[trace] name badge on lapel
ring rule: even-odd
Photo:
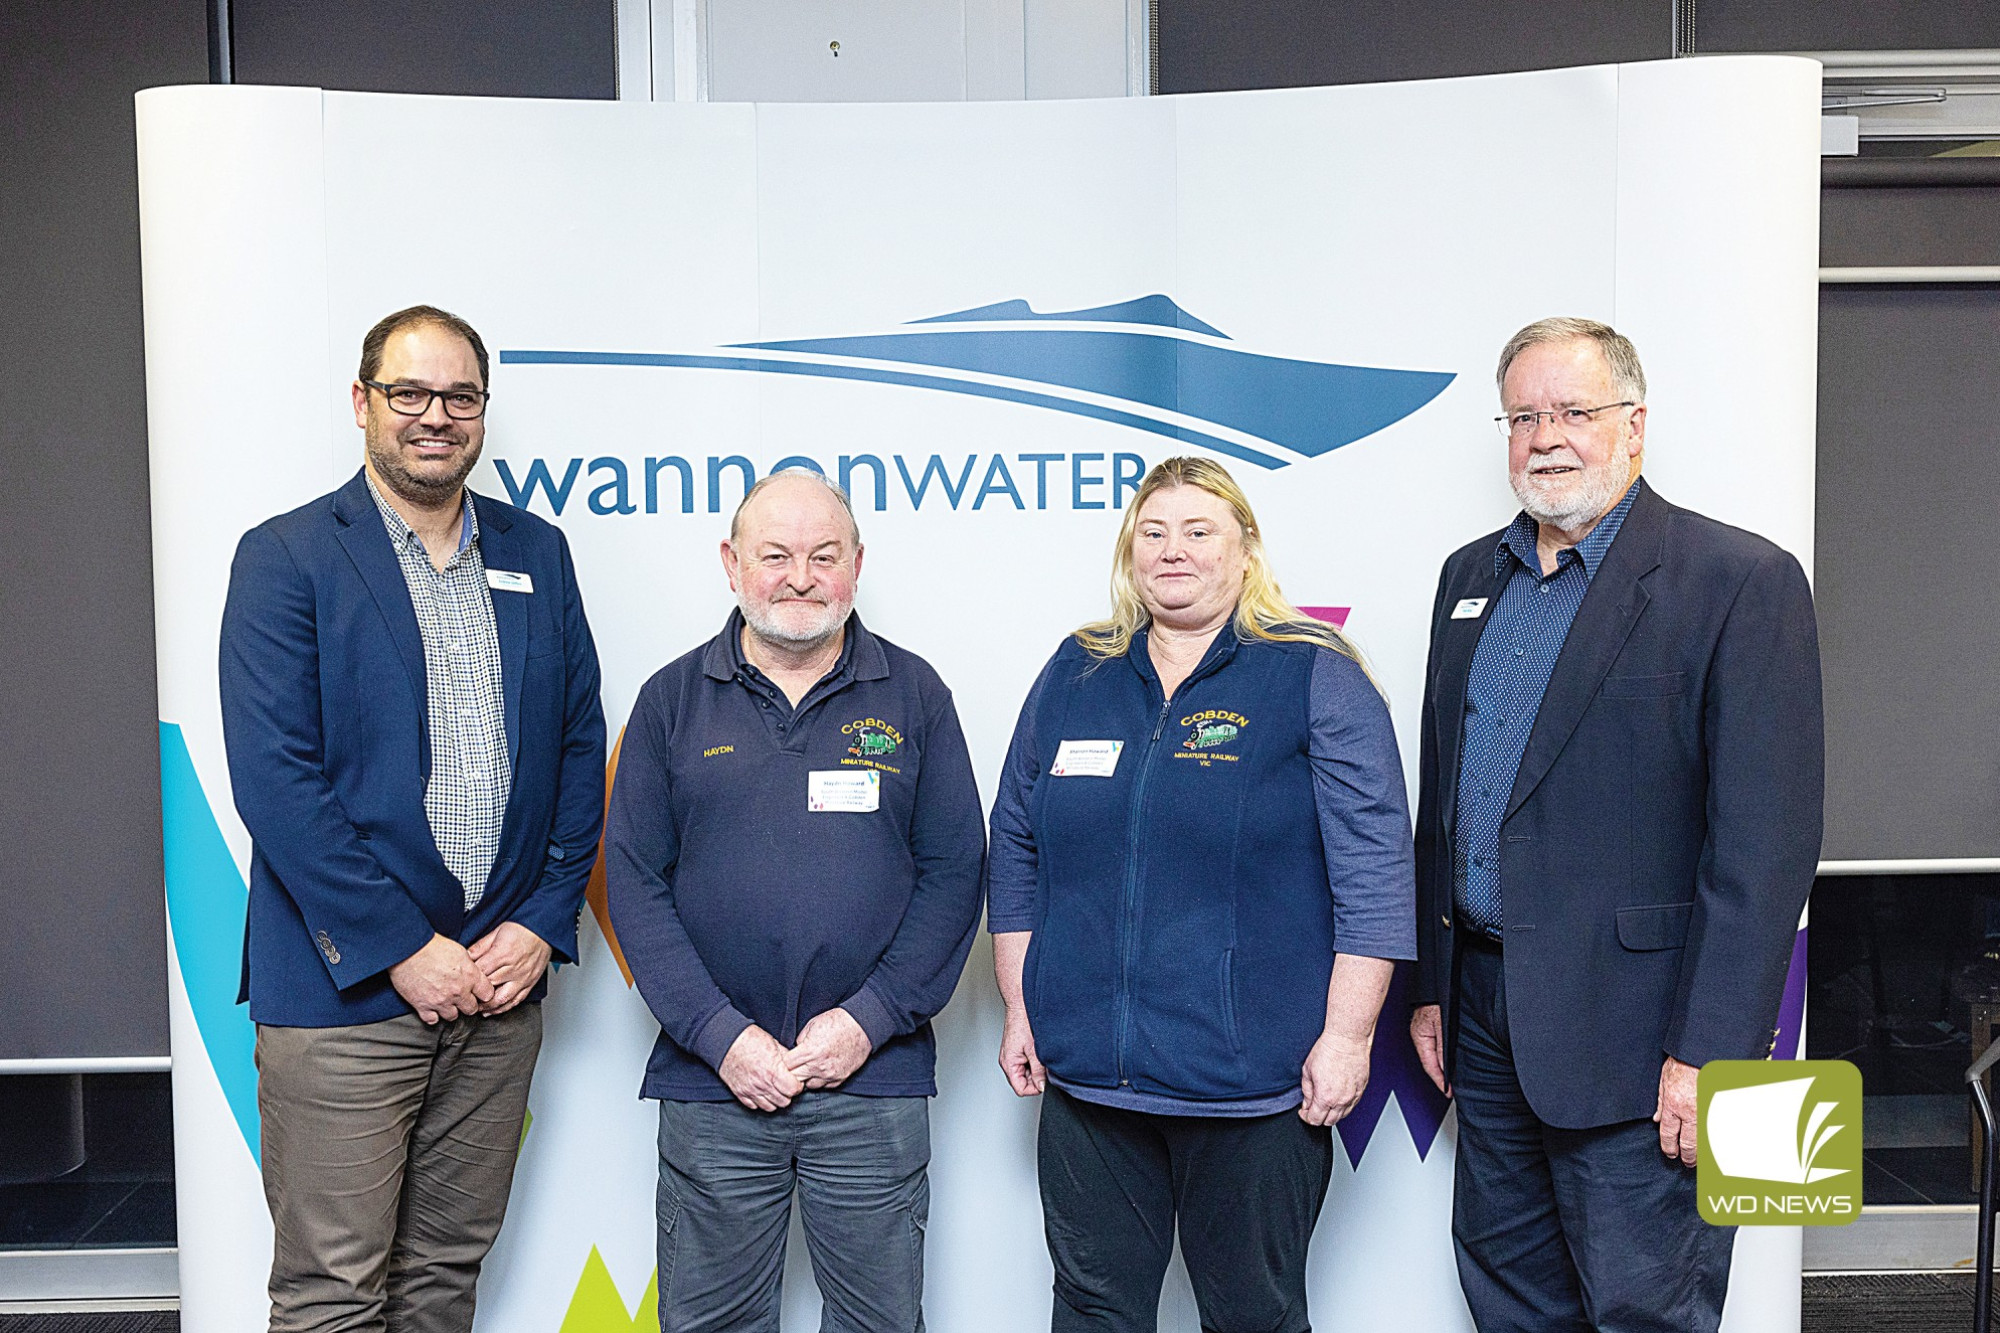
[[[505,591],[531,594],[534,590],[531,576],[524,572],[514,572],[488,568],[486,574],[489,588],[496,591]]]
[[[1488,603],[1488,598],[1468,598],[1459,601],[1453,608],[1450,619],[1455,620],[1476,619],[1482,614]]]

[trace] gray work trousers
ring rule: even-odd
[[[922,1333],[923,1246],[928,1214],[929,1111],[925,1097],[869,1097],[822,1090],[806,1093],[784,1110],[765,1114],[731,1102],[661,1102],[658,1207],[659,1316],[663,1333],[776,1333],[792,1194],[797,1190],[805,1238],[823,1305],[821,1333]]]
[[[501,1016],[461,1018],[429,1027],[413,1014],[365,1025],[325,1028],[257,1027],[263,1182],[274,1226],[270,1333],[466,1333],[472,1327],[477,1274],[501,1227],[521,1140],[530,1082],[543,1031],[540,1004],[525,1003]]]

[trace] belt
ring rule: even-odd
[[[1479,950],[1499,954],[1504,951],[1501,939],[1476,930],[1461,926],[1454,930],[1457,948],[1461,950]]]

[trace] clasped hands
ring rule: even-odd
[[[805,1090],[836,1087],[858,1070],[872,1052],[872,1042],[854,1018],[838,1006],[814,1017],[801,1028],[795,1045],[788,1049],[755,1023],[745,1029],[733,1043],[717,1071],[731,1092],[748,1109],[771,1112],[782,1109]]]
[[[551,955],[550,946],[527,927],[506,921],[468,947],[437,933],[417,952],[389,969],[391,984],[427,1025],[464,1016],[495,1016],[510,1011],[526,999],[545,972]]]

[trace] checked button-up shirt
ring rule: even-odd
[[[1554,573],[1542,575],[1537,550],[1538,523],[1523,511],[1507,529],[1494,553],[1495,575],[1508,580],[1481,634],[1468,677],[1455,818],[1455,908],[1462,926],[1498,940],[1505,916],[1499,865],[1499,829],[1533,726],[1559,656],[1585,594],[1644,482],[1634,482],[1620,502],[1575,547],[1560,552]]]
[[[440,857],[462,885],[467,912],[479,902],[495,860],[512,780],[505,726],[502,662],[474,507],[466,494],[460,545],[442,571],[434,567],[420,537],[386,501],[370,475],[367,483],[394,547],[420,630],[426,661],[430,769],[424,797],[425,810]]]

